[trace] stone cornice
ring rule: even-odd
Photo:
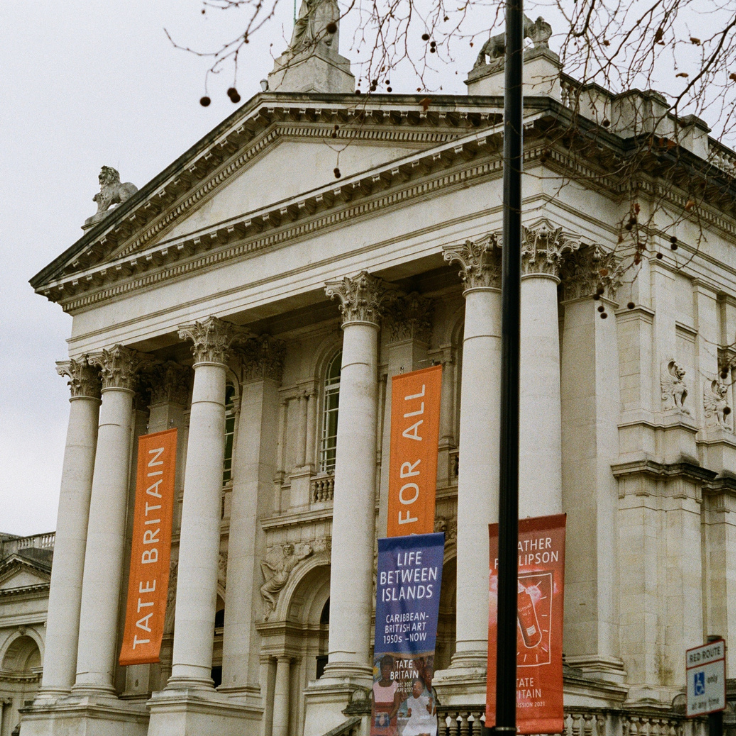
[[[131,246],[142,237],[146,240],[163,229],[159,215],[175,206],[180,214],[193,206],[209,191],[230,177],[272,141],[264,141],[270,136],[301,136],[331,138],[334,131],[338,139],[369,140],[429,145],[460,136],[469,131],[501,120],[503,102],[501,98],[483,97],[434,96],[429,111],[418,104],[426,95],[373,95],[361,99],[351,95],[289,94],[268,93],[255,96],[122,205],[118,207],[30,281],[36,289],[51,279],[60,269],[78,271]],[[548,107],[547,101],[531,103],[530,108]],[[146,236],[140,232],[150,226],[153,230]]]
[[[145,252],[131,252],[134,241],[104,245],[110,234],[100,233],[94,247],[87,241],[86,246],[103,254],[111,250],[119,252],[113,261],[97,266],[71,262],[77,272],[52,278],[60,272],[60,258],[31,281],[36,289],[70,313],[164,281],[186,277],[189,272],[218,266],[232,259],[242,259],[260,250],[305,237],[321,229],[337,227],[349,219],[373,216],[383,208],[406,206],[414,198],[465,186],[478,179],[500,174],[501,125],[468,134],[459,123],[473,119],[472,111],[457,119],[459,138],[357,175],[230,220],[201,231],[157,244]],[[562,126],[571,112],[551,100],[541,97],[527,104],[525,166],[537,162],[568,177],[583,177],[592,188],[619,195],[622,191],[620,180],[607,172],[602,155],[596,160],[551,143],[544,135],[543,125],[555,120]],[[158,208],[162,218],[168,217],[186,200],[193,206],[230,178],[233,161],[228,160],[205,182],[197,181],[202,195],[196,202],[191,189],[174,204]],[[736,237],[736,220],[714,208],[702,205],[697,213],[704,223]],[[387,141],[393,141],[402,119],[413,116],[415,111],[371,111],[368,117],[372,122],[379,113],[390,122],[382,128]],[[628,155],[625,142],[609,134],[600,134],[605,150],[620,158]],[[687,195],[672,183],[660,192],[674,203],[684,206]],[[272,126],[265,136],[287,130],[295,134],[307,129],[306,122],[301,125],[281,122]],[[169,226],[159,226],[152,220],[150,237],[159,237]],[[643,181],[641,191],[658,190],[657,182]],[[438,125],[439,117],[422,117],[423,125]],[[343,107],[329,111],[337,119],[347,114]],[[295,108],[279,107],[277,115],[292,114]],[[309,115],[313,100],[297,115]],[[272,125],[277,108],[268,108],[273,113],[267,125]],[[478,98],[496,104],[497,98]],[[138,226],[134,238],[143,237]],[[535,130],[535,120],[545,121]],[[255,147],[262,139],[252,138]],[[583,119],[582,127],[593,125]],[[380,133],[371,127],[371,136]],[[238,150],[239,159],[247,152]]]

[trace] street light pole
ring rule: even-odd
[[[523,163],[523,54],[524,25],[523,0],[506,0],[503,190],[502,297],[502,341],[499,533],[499,556],[496,685],[496,730],[502,736],[516,732],[516,676],[518,549],[518,509],[520,329],[522,167]]]

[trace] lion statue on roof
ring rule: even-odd
[[[139,190],[131,182],[121,183],[119,171],[111,167],[102,166],[98,179],[100,184],[100,191],[92,198],[98,205],[97,213],[85,221],[85,229],[95,224],[105,217],[108,211],[115,206],[123,203]]]

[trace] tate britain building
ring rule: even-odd
[[[434,680],[443,736],[478,736],[485,697],[488,608],[488,525],[498,517],[503,62],[481,59],[469,76],[466,96],[357,94],[349,63],[332,43],[299,37],[278,61],[265,92],[259,93],[139,191],[104,167],[97,213],[87,221],[83,237],[32,279],[33,288],[74,317],[68,355],[57,366],[70,385],[70,411],[39,690],[22,711],[21,736],[368,736],[377,539],[385,535],[392,376],[438,364],[443,365],[435,529],[446,535]],[[676,736],[698,732],[704,723],[684,719],[685,651],[714,634],[736,638],[736,437],[733,424],[736,327],[736,154],[710,139],[704,121],[669,115],[662,95],[646,90],[615,96],[565,76],[543,33],[533,36],[525,60],[525,157],[522,315],[521,517],[567,513],[564,638],[565,721],[567,736]],[[119,666],[130,569],[138,442],[140,436],[177,428],[175,494],[168,600],[160,663]],[[617,170],[656,118],[664,145],[645,150],[635,203]]]

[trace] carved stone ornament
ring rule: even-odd
[[[567,259],[560,271],[560,276],[562,283],[564,300],[570,300],[591,297],[597,293],[609,299],[613,300],[622,280],[623,272],[620,259],[615,253],[606,251],[599,245],[589,245],[582,248]]]
[[[192,350],[195,366],[199,363],[215,363],[226,364],[230,348],[235,338],[240,336],[240,330],[233,324],[215,317],[209,317],[202,321],[179,326],[179,337],[183,340],[189,340],[193,343]]]
[[[111,167],[103,166],[99,175],[100,191],[93,197],[93,201],[97,203],[98,207],[97,212],[85,221],[84,229],[88,229],[106,217],[108,210],[124,202],[139,190],[131,183],[121,183],[119,172]]]
[[[445,532],[445,541],[448,542],[455,541],[457,537],[457,519],[448,519],[439,515],[435,520],[434,525],[434,532],[436,533]]]
[[[522,226],[522,271],[523,275],[542,274],[558,277],[563,262],[565,258],[580,248],[580,238],[564,232],[562,227],[554,228],[548,220],[543,220],[530,227]]]
[[[104,350],[99,354],[90,357],[90,361],[99,367],[102,380],[102,390],[116,388],[134,390],[137,383],[139,369],[150,357],[122,345],[116,345],[108,350]]]
[[[485,66],[503,66],[505,54],[505,32],[493,36],[482,46],[473,68],[477,68]],[[533,22],[524,14],[524,37],[532,40],[534,49],[549,49],[548,41],[552,34],[552,27],[540,16]],[[487,56],[490,62],[485,62]]]
[[[430,342],[432,330],[432,319],[434,306],[432,300],[415,292],[406,296],[398,298],[385,309],[385,319],[389,334],[389,341],[394,342],[413,339],[426,343]]]
[[[99,369],[96,365],[91,364],[89,360],[89,356],[85,355],[81,359],[77,360],[72,359],[68,361],[57,363],[57,373],[62,376],[67,376],[72,398],[81,397],[99,399],[100,397],[101,383]]]
[[[170,634],[174,631],[175,613],[175,608],[176,598],[178,565],[178,561],[170,561],[169,581],[167,595],[167,601],[164,622],[164,633]]]
[[[150,394],[150,405],[167,404],[171,403],[186,406],[188,402],[191,380],[191,369],[172,361],[153,365],[142,377]]]
[[[218,555],[218,585],[224,589],[226,588],[227,574],[227,556],[221,552]]]
[[[249,381],[271,379],[280,383],[282,378],[284,358],[286,350],[284,342],[268,335],[248,338],[239,346],[238,351],[242,360],[244,380]]]
[[[727,396],[728,392],[728,385],[719,379],[705,380],[703,391],[704,414],[706,427],[717,427],[728,431],[732,431],[727,421],[727,417],[731,412],[728,402]]]
[[[278,596],[287,583],[292,572],[299,562],[313,554],[312,545],[303,543],[297,544],[286,543],[276,547],[268,548],[266,557],[260,562],[265,581],[260,590],[265,606],[264,620],[268,620],[276,608]]]
[[[364,271],[353,277],[345,277],[341,280],[327,282],[325,286],[325,294],[333,300],[337,296],[340,300],[339,308],[343,318],[343,326],[355,322],[369,323],[380,326],[381,317],[386,305],[399,296],[398,292],[388,289],[383,280]]]
[[[475,241],[466,240],[464,244],[443,246],[444,260],[450,263],[457,261],[461,266],[459,276],[465,285],[465,291],[480,288],[500,288],[501,282],[500,246],[496,234],[491,234]]]
[[[688,393],[687,387],[684,380],[686,372],[674,359],[670,359],[663,362],[661,372],[661,397],[663,406],[663,410],[676,410],[689,415],[690,411],[684,406]]]
[[[294,27],[289,47],[289,53],[294,54],[313,48],[319,44],[337,50],[339,45],[339,29],[340,11],[336,0],[302,0]]]

